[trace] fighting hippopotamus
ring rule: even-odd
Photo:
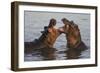
[[[83,50],[87,49],[87,47],[83,41],[82,41],[81,37],[80,30],[77,24],[76,24],[72,21],[67,20],[69,19],[63,18],[62,21],[64,24],[63,29],[63,33],[67,34],[66,35],[67,45],[68,48],[73,49],[79,50]]]
[[[66,53],[67,55],[67,59],[74,59],[78,58],[82,51],[86,49],[87,49],[87,47],[83,41],[82,40],[80,30],[77,24],[76,24],[72,21],[67,20],[69,19],[63,18],[62,21],[64,24],[64,26],[60,27],[57,29],[55,28],[56,22],[56,21],[54,18],[50,20],[49,25],[44,27],[44,31],[41,31],[42,35],[37,39],[36,39],[33,41],[29,42],[25,42],[25,53],[32,53],[34,51],[39,50],[41,51],[41,55],[42,55],[46,58],[44,59],[50,60],[55,59],[54,52],[55,52],[55,48],[53,47],[56,40],[63,32],[66,36],[65,35],[67,43],[67,45],[66,43],[68,49]]]
[[[50,49],[50,48],[53,48],[53,46],[57,38],[63,32],[60,31],[60,29],[57,29],[53,27],[56,25],[56,20],[53,18],[50,20],[49,25],[44,27],[44,31],[41,32],[43,34],[38,39],[36,39],[33,41],[32,42],[25,42],[24,46],[25,45],[25,53],[32,53],[33,50],[37,50],[37,49],[44,49],[42,51],[44,50],[45,51],[46,49],[45,48],[49,48]],[[45,49],[45,50],[44,50]]]
[[[87,49],[88,49],[84,42],[82,40],[80,30],[77,24],[76,24],[72,21],[67,20],[69,19],[63,18],[62,21],[64,24],[65,25],[61,28],[63,33],[66,35],[67,45],[68,50],[66,51],[67,57],[67,59],[76,59],[80,57],[82,51],[86,50]]]

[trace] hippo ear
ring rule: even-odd
[[[52,29],[50,28],[49,27],[48,32],[52,32]]]

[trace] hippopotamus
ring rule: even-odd
[[[63,18],[62,21],[64,24],[63,29],[63,33],[65,33],[67,42],[67,47],[71,49],[82,50],[88,49],[87,48],[87,47],[83,41],[82,40],[80,30],[77,24],[76,24],[72,21],[67,20],[69,19]]]
[[[25,45],[25,53],[32,53],[33,50],[43,49],[41,50],[45,49],[46,51],[46,48],[50,48],[48,49],[53,48],[53,46],[57,38],[62,32],[61,33],[60,29],[57,29],[53,27],[56,25],[56,20],[53,18],[52,18],[49,23],[49,25],[44,27],[44,31],[41,31],[42,35],[37,39],[34,40],[30,42],[25,42],[24,47]]]

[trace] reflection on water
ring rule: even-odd
[[[86,53],[87,51],[87,54],[89,49],[82,51],[74,49],[70,49],[64,48],[64,50],[60,51],[62,50],[57,50],[57,48],[41,48],[43,49],[38,50],[40,49],[33,51],[33,53],[31,54],[25,54],[24,62],[25,61],[36,61],[49,60],[61,60],[74,59],[79,59],[82,58],[80,59],[85,58],[87,57],[83,55],[85,54],[83,53]],[[87,56],[88,59],[90,57],[88,56]]]
[[[43,60],[55,60],[56,59],[55,52],[55,48],[44,48],[42,49],[41,50],[41,55],[43,58]],[[45,51],[45,49],[46,49],[46,50]]]
[[[66,56],[67,54],[67,59],[78,59],[81,54],[82,51],[74,49],[71,49],[67,50]]]

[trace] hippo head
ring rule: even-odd
[[[77,25],[72,21],[67,20],[69,19],[63,18],[62,21],[64,24],[63,28],[62,26],[62,31],[65,35],[66,33],[67,44],[69,45],[66,45],[72,47],[75,46],[80,40],[81,42],[81,38],[80,31],[78,25]]]
[[[77,25],[72,21],[70,21],[65,18],[63,18],[62,21],[64,24],[64,26],[62,28],[62,32],[66,34],[70,33],[68,32],[79,32],[79,30],[78,25]],[[75,33],[73,33],[73,34],[74,34]]]

